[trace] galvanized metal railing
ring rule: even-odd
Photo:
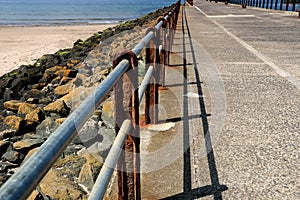
[[[89,199],[101,199],[105,192],[108,183],[117,163],[118,166],[118,175],[119,199],[140,199],[140,167],[139,148],[140,143],[139,138],[139,106],[145,93],[145,123],[157,123],[157,114],[156,105],[158,102],[158,89],[159,85],[164,85],[164,67],[168,65],[170,50],[172,45],[178,17],[180,6],[180,0],[164,15],[157,19],[157,25],[149,29],[146,36],[136,45],[132,51],[124,51],[117,54],[114,60],[112,72],[106,78],[81,104],[59,127],[41,146],[17,171],[0,189],[0,199],[7,200],[26,199],[36,187],[68,145],[77,134],[77,132],[84,124],[94,112],[94,108],[99,106],[104,101],[107,94],[113,89],[115,94],[115,131],[117,136],[93,188]],[[141,52],[146,47],[146,74],[140,86],[138,86],[137,57]],[[131,157],[127,155],[125,156],[127,152]]]
[[[292,11],[296,11],[300,9],[300,1],[298,0],[225,0],[225,3],[240,4],[244,7],[242,8],[246,8],[246,6],[256,7],[261,8],[279,10]]]

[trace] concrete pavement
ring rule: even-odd
[[[186,6],[180,15],[171,61],[166,74],[166,89],[160,91],[160,115],[161,125],[149,127],[142,130],[142,199],[300,199],[299,155],[300,113],[300,40],[300,21],[296,16],[282,12],[247,8],[243,10],[240,6],[211,3],[204,1],[194,1],[194,7]]]

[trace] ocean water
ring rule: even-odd
[[[155,10],[176,2],[176,0],[0,0],[0,26],[40,26],[63,25],[86,24],[94,24],[117,23],[131,19],[134,19]]]

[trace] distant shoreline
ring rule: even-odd
[[[0,27],[47,27],[66,26],[83,26],[98,25],[117,24],[130,20],[133,20],[130,18],[125,18],[123,19],[102,19],[96,20],[98,19],[94,19],[88,20],[90,19],[79,19],[73,20],[69,19],[53,20],[48,21],[48,20],[44,22],[39,20],[35,21],[30,21],[22,23],[18,22],[19,23],[12,23],[6,22],[8,23],[3,22],[3,20],[0,20]]]

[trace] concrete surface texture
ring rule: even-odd
[[[160,102],[159,111],[160,125],[156,128],[143,128],[141,133],[142,141],[142,199],[300,199],[299,152],[300,120],[300,83],[300,19],[295,15],[282,12],[251,8],[243,9],[239,6],[196,0],[193,6],[182,7],[170,60],[166,73],[166,88],[160,91]],[[159,126],[168,126],[168,130],[159,131]]]

